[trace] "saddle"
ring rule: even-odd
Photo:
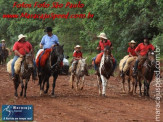
[[[46,62],[50,55],[51,51],[51,49],[47,49],[45,50],[40,52],[36,60],[36,63],[37,67],[42,66],[40,67],[44,67]]]

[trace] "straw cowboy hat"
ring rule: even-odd
[[[5,42],[4,38],[2,41],[1,39],[1,42]]]
[[[135,44],[137,43],[133,40],[132,39],[129,43],[129,45],[131,44]]]
[[[81,49],[82,47],[80,45],[76,45],[74,48],[74,49],[79,48]]]
[[[28,36],[21,34],[18,36],[18,40],[19,42],[22,38],[26,38]]]
[[[100,33],[99,37],[98,35],[97,37],[105,39],[107,39],[107,37],[105,33]]]

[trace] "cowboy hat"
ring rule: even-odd
[[[74,48],[74,49],[78,48],[82,48],[81,47],[80,45],[76,45]]]
[[[1,39],[1,42],[5,42],[4,38],[2,41]]]
[[[52,32],[52,28],[51,27],[47,27],[44,31],[45,32]]]
[[[98,35],[97,37],[105,39],[107,39],[107,38],[105,33],[100,33],[99,37]]]
[[[26,38],[28,36],[21,34],[18,36],[18,40],[19,42],[22,38]]]
[[[128,43],[131,44],[135,44],[137,43],[133,40],[132,40]]]

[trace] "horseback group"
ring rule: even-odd
[[[120,62],[119,67],[120,71],[120,75],[122,78],[123,88],[123,92],[125,92],[125,85],[124,87],[125,80],[125,76],[128,76],[128,90],[129,94],[131,92],[134,94],[136,93],[137,83],[139,83],[140,96],[141,94],[142,96],[141,87],[143,82],[144,84],[144,96],[149,96],[149,87],[151,82],[153,78],[155,67],[155,62],[156,64],[155,57],[155,51],[154,53],[155,47],[149,42],[149,38],[144,38],[143,42],[136,46],[136,43],[133,39],[130,43],[129,41],[129,46],[127,51],[128,53],[128,55],[123,58]],[[131,91],[130,85],[130,80],[132,80],[132,85],[133,83],[132,89]]]
[[[24,92],[24,97],[26,97],[26,92],[29,79],[32,74],[32,80],[37,80],[37,75],[39,79],[40,94],[44,93],[44,94],[48,93],[49,87],[49,80],[50,76],[53,76],[53,80],[52,91],[51,95],[54,96],[55,94],[54,90],[59,73],[63,63],[64,54],[63,45],[60,45],[59,41],[57,36],[52,33],[52,27],[48,27],[44,30],[47,34],[43,36],[40,45],[40,49],[37,53],[35,58],[34,55],[34,49],[30,43],[30,42],[26,41],[26,36],[21,33],[18,37],[18,41],[14,43],[13,50],[15,54],[13,59],[8,62],[7,66],[7,70],[11,75],[14,82],[15,90],[15,96],[18,96],[17,89],[20,83],[22,89],[20,95],[21,97]],[[92,62],[97,75],[99,92],[100,95],[105,96],[106,94],[107,81],[113,74],[117,64],[117,62],[115,58],[111,52],[112,48],[112,43],[108,39],[105,33],[102,33],[96,37],[100,38],[99,44],[97,48],[101,52],[97,56],[93,58]],[[76,77],[76,89],[77,91],[81,78],[82,80],[80,89],[83,89],[84,83],[84,75],[88,76],[88,68],[86,62],[87,58],[83,58],[83,56],[80,45],[76,45],[74,48],[72,66],[70,67],[71,75],[70,79],[71,87],[74,88],[74,80]],[[137,76],[137,68],[139,63],[142,59],[146,60],[145,56],[149,51],[149,49],[154,50],[154,48],[149,42],[145,42],[141,44],[135,49],[135,42],[131,40],[130,46],[128,49],[129,55],[123,64],[123,68],[121,70],[121,78],[129,71],[128,65],[133,61],[130,60],[136,59],[134,67],[135,67],[134,72],[135,77]],[[46,84],[46,90],[43,89]],[[140,54],[139,58],[135,57]],[[24,79],[25,81],[25,86],[24,83]],[[136,52],[140,52],[139,54]]]

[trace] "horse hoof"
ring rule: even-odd
[[[53,98],[57,97],[53,94],[51,94],[51,97]]]
[[[47,94],[49,92],[45,91],[44,90],[44,94]]]
[[[102,97],[106,97],[106,95],[104,94],[102,94]]]
[[[41,96],[43,92],[43,91],[41,89],[40,94]]]
[[[83,90],[83,87],[81,87],[80,90]]]

